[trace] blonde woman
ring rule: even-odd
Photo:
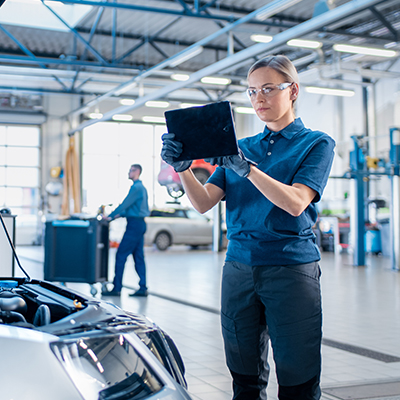
[[[271,340],[279,387],[278,396],[280,400],[320,399],[320,389],[322,318],[320,287],[320,255],[312,229],[317,219],[316,203],[320,200],[328,178],[334,155],[335,140],[323,132],[308,130],[300,119],[295,117],[294,104],[299,94],[299,85],[297,71],[289,59],[281,54],[257,61],[249,70],[247,92],[256,114],[265,124],[264,132],[239,140],[240,155],[209,159],[209,163],[220,165],[203,187],[196,179],[190,169],[191,161],[178,162],[174,160],[182,152],[182,144],[175,140],[173,132],[163,135],[162,158],[179,172],[185,190],[194,207],[203,214],[222,200],[226,200],[226,216],[229,243],[222,278],[221,319],[227,365],[233,378],[233,400],[266,399],[269,370],[267,361],[268,341]]]

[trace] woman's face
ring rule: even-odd
[[[279,131],[294,121],[294,114],[292,108],[292,102],[297,98],[298,92],[298,85],[295,83],[281,90],[275,86],[286,82],[280,73],[269,67],[263,67],[252,72],[248,79],[249,89],[255,89],[250,99],[253,107],[257,115],[268,127],[271,131]],[[264,93],[259,89],[268,88],[269,93]]]

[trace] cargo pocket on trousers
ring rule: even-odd
[[[228,368],[235,372],[239,373],[243,373],[244,369],[244,365],[241,356],[238,340],[236,333],[235,321],[227,316],[221,312],[221,316],[222,336],[223,334],[226,361]]]

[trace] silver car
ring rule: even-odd
[[[19,266],[27,277],[0,277],[0,332],[1,354],[0,374],[2,378],[0,399],[12,400],[157,400],[190,400],[184,375],[184,365],[178,350],[171,338],[155,324],[143,316],[126,311],[111,303],[88,296],[49,281],[31,279],[21,265],[1,215],[0,219]]]
[[[152,209],[150,216],[146,218],[147,230],[145,236],[145,245],[151,245],[155,244],[158,249],[163,251],[174,244],[180,244],[189,245],[193,247],[212,244],[213,240],[213,221],[193,209],[180,207],[170,207],[172,208]]]
[[[186,390],[183,362],[171,338],[157,326],[146,318],[123,310],[111,303],[84,296],[74,291],[53,283],[25,278],[1,278],[0,283],[0,336],[2,361],[0,368],[2,378],[1,398],[17,400],[91,400],[146,399],[187,400],[191,399]]]

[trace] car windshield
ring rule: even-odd
[[[161,390],[163,386],[161,382],[131,344],[122,334],[98,336],[56,342],[51,345],[53,351],[80,392],[85,400],[128,399],[136,400],[145,398]]]
[[[192,219],[207,220],[207,217],[198,213],[197,211],[193,210],[188,210],[186,211],[189,218]]]

